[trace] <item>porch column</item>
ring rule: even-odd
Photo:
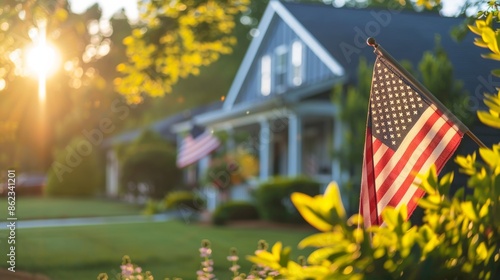
[[[272,132],[270,128],[269,120],[261,120],[260,123],[259,147],[259,169],[260,173],[259,178],[262,182],[268,179],[271,173],[270,170],[270,162],[272,150],[272,145],[271,147],[272,139]]]
[[[334,151],[338,151],[342,148],[343,140],[342,142],[343,137],[342,130],[342,122],[339,117],[335,117],[333,120],[333,149]],[[340,163],[338,157],[335,157],[332,161],[332,179],[338,183],[340,185],[344,184],[343,183],[343,179]]]
[[[288,152],[289,156],[288,165],[288,176],[297,176],[302,173],[302,120],[298,114],[292,113],[289,115],[288,130]]]
[[[226,131],[228,137],[225,145],[226,151],[232,152],[235,150],[236,146],[235,140],[234,137],[234,130],[232,126],[228,126],[223,129]]]
[[[112,148],[110,148],[107,153],[106,179],[106,192],[108,196],[114,197],[118,196],[119,190],[119,165],[118,160],[116,154]]]
[[[208,155],[199,160],[197,165],[198,168],[197,177],[196,179],[198,183],[202,182],[206,173],[210,163],[211,157],[212,156]]]

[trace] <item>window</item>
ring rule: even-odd
[[[271,57],[268,55],[264,55],[261,59],[261,94],[265,96],[268,96],[271,92]]]
[[[303,80],[303,46],[302,42],[298,41],[294,41],[292,45],[291,52],[292,67],[291,76],[291,82],[294,86],[298,86],[302,84]]]
[[[287,57],[288,52],[287,48],[284,46],[280,46],[276,48],[275,53],[275,62],[276,60],[275,69],[275,82],[276,90],[279,94],[280,93],[284,92],[286,88],[287,78],[287,73],[288,55]]]

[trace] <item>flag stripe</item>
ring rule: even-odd
[[[195,140],[191,137],[188,137],[182,148],[185,152],[184,156],[186,161],[190,161],[195,159],[200,153],[205,154],[204,150],[208,150],[210,152],[214,145],[218,145],[218,140],[214,138],[206,132],[205,132]]]
[[[376,200],[375,190],[368,187],[373,180],[372,145],[372,141],[365,141],[365,147],[364,154],[365,154],[362,173],[362,178],[360,200],[360,212],[364,218],[365,216],[364,222],[365,226],[372,221],[377,221],[378,219],[376,209],[376,204],[370,202]],[[369,129],[367,129],[366,134],[366,139],[371,139],[372,137]]]
[[[181,168],[185,167],[194,163],[206,156],[212,152],[220,146],[220,141],[209,132],[205,131],[199,135],[195,139],[191,134],[186,137],[181,143],[178,155],[177,162],[177,167]]]
[[[453,137],[453,139],[448,144],[435,163],[437,172],[440,172],[453,153],[457,148],[460,143],[463,134],[457,132]],[[418,199],[412,199],[408,194],[402,199],[402,203],[407,203],[409,209],[415,209],[418,203]],[[414,197],[421,198],[425,193],[422,189],[418,188],[413,188],[415,189],[415,193]],[[420,183],[420,179],[419,181],[415,182],[416,184]],[[409,216],[411,213],[409,210]]]
[[[437,134],[430,131],[416,149],[411,158],[415,158],[418,160],[413,163],[408,162],[398,177],[399,181],[392,184],[391,189],[392,196],[385,195],[379,202],[378,205],[378,209],[382,209],[389,205],[395,207],[400,205],[401,200],[409,190],[411,188],[413,188],[412,193],[415,193],[414,189],[418,187],[412,185],[414,182],[419,184],[420,180],[415,175],[423,171],[428,170],[433,163],[437,163],[437,161],[445,149],[447,143],[453,135],[455,131],[449,131],[450,127],[447,125],[443,125],[440,129],[436,136],[432,136],[432,134]],[[442,132],[450,132],[445,135],[438,135],[444,133]],[[407,208],[412,213],[414,209]],[[435,124],[440,125],[441,121]],[[409,199],[408,199],[403,202],[407,203]],[[387,202],[388,198],[391,200]]]
[[[377,193],[380,197],[383,197],[393,184],[395,180],[390,180],[386,178],[392,174],[400,174],[401,177],[406,177],[410,170],[408,164],[413,162],[413,155],[422,152],[422,146],[419,151],[418,146],[423,142],[418,142],[426,139],[427,133],[432,129],[432,122],[436,122],[437,118],[432,109],[426,111],[420,120],[418,121],[413,130],[417,132],[417,135],[409,134],[402,143],[399,149],[393,155],[398,158],[406,159],[408,160],[393,161],[389,161],[385,159],[380,159],[380,164],[386,164],[383,169],[379,169],[377,173],[379,174],[376,179]],[[392,163],[397,165],[395,166],[387,166]],[[404,168],[407,171],[403,174],[401,174]],[[427,117],[429,121],[426,121]]]

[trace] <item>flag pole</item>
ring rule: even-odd
[[[416,79],[405,69],[384,49],[378,44],[374,38],[370,37],[367,40],[367,44],[373,47],[376,54],[385,58],[401,75],[405,77],[412,86],[423,94],[427,98],[434,103],[436,107],[440,110],[450,119],[468,136],[481,148],[486,148],[486,145],[464,124],[445,106],[428,90]]]

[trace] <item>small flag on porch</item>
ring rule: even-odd
[[[368,112],[361,184],[360,211],[364,218],[365,227],[382,224],[381,211],[389,205],[396,208],[405,203],[408,208],[408,218],[416,208],[418,199],[424,195],[424,191],[413,185],[419,183],[420,179],[416,178],[416,174],[425,172],[434,164],[439,172],[458,146],[465,132],[421,92],[412,86],[410,79],[399,72],[383,57],[378,56],[375,63],[373,73]]]
[[[194,125],[190,132],[190,133],[181,143],[177,157],[177,165],[179,168],[183,168],[196,162],[208,155],[219,147],[221,143],[212,133],[199,126]]]

